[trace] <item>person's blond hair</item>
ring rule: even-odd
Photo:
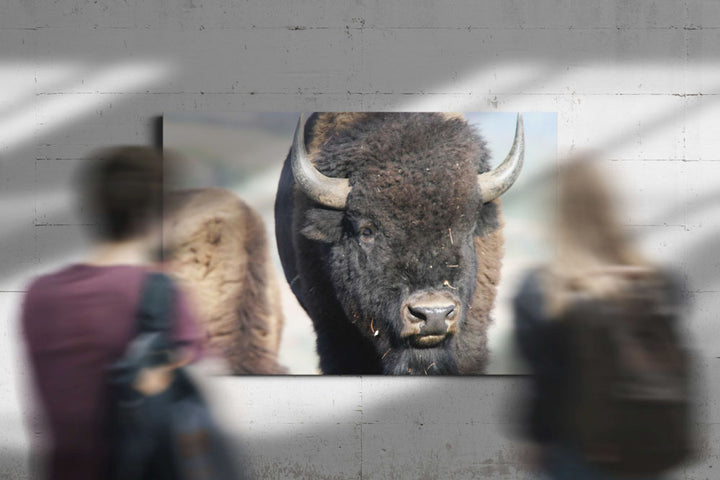
[[[583,157],[566,161],[557,172],[557,204],[554,235],[556,242],[553,262],[543,271],[548,313],[552,316],[556,316],[563,311],[570,301],[578,296],[606,299],[619,296],[637,276],[650,273],[649,264],[632,246],[616,216],[615,207],[618,202],[602,175],[593,157]]]

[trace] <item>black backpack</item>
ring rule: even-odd
[[[670,299],[677,296],[659,276],[653,275],[628,282],[629,288],[621,297],[610,300],[578,298],[567,308],[560,322],[567,326],[569,380],[562,413],[564,435],[571,445],[575,446],[589,463],[606,472],[624,475],[652,475],[676,466],[691,455],[690,386],[690,357],[682,342],[676,325],[679,320],[678,305]]]
[[[237,452],[231,452],[228,443],[213,421],[206,403],[184,368],[175,369],[172,384],[158,395],[145,396],[132,387],[140,369],[170,363],[173,346],[168,334],[173,313],[175,291],[172,281],[162,273],[151,273],[146,276],[137,316],[138,333],[126,350],[124,356],[109,368],[110,398],[109,440],[111,461],[109,478],[115,480],[188,480],[192,479],[211,480],[226,480],[243,478],[236,462],[238,458]]]

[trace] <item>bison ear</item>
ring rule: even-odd
[[[301,234],[305,237],[311,240],[327,243],[335,243],[341,240],[342,236],[342,225],[344,214],[342,211],[322,209],[311,209],[306,212],[305,223],[301,230]]]
[[[475,236],[484,236],[493,232],[500,226],[499,207],[495,200],[481,205],[477,215],[475,231]]]

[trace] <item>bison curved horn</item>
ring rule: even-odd
[[[292,171],[296,182],[301,190],[310,198],[318,203],[331,208],[340,210],[344,209],[351,189],[348,179],[327,177],[316,169],[310,160],[306,148],[304,139],[305,123],[304,117],[301,113],[296,129],[292,146],[291,161]]]
[[[522,115],[518,114],[517,119],[515,136],[512,147],[504,161],[497,167],[491,171],[483,173],[478,175],[478,186],[483,203],[489,202],[499,197],[511,187],[519,175],[522,168],[524,157],[524,132]]]

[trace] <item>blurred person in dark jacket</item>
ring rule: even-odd
[[[558,174],[558,191],[553,258],[550,263],[529,272],[522,283],[514,302],[517,342],[533,373],[532,388],[525,415],[526,433],[539,445],[541,470],[551,479],[588,479],[655,478],[668,467],[679,463],[686,455],[689,438],[687,416],[687,362],[677,342],[674,320],[681,305],[681,287],[676,276],[654,266],[632,247],[615,215],[615,202],[594,162],[589,159],[567,161]],[[642,394],[617,393],[629,385]],[[671,426],[662,417],[678,420]]]
[[[43,462],[39,469],[48,479],[107,479],[109,450],[106,427],[109,392],[106,377],[107,367],[123,355],[137,328],[136,312],[145,274],[162,267],[157,263],[160,249],[163,188],[163,158],[160,152],[147,147],[131,146],[102,150],[89,159],[81,177],[79,186],[96,242],[95,248],[82,261],[35,279],[29,287],[22,307],[22,327],[43,424],[43,440],[36,455]],[[171,336],[177,348],[178,363],[185,363],[199,356],[201,345],[201,333],[184,295],[176,296]],[[136,388],[147,396],[164,390],[171,381],[170,366],[161,366],[138,375]]]

